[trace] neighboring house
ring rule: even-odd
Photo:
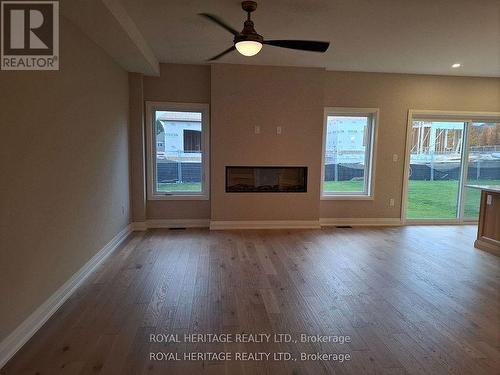
[[[157,152],[165,153],[165,134],[162,130],[157,136],[156,141],[156,148]]]
[[[412,127],[412,137],[411,154],[455,154],[459,155],[461,151],[463,126],[464,126],[462,122],[436,122],[414,121]]]
[[[157,153],[160,159],[165,159],[166,161],[200,163],[201,161],[201,113],[171,112],[157,112],[157,118],[163,126],[163,131],[157,134]]]
[[[328,118],[327,123],[326,150],[325,159],[326,164],[364,164],[366,141],[368,138],[366,133],[367,131],[366,120],[354,117],[343,116],[341,117]]]
[[[440,161],[461,160],[464,125],[463,121],[451,122],[437,121],[433,122],[425,121],[413,121],[411,139],[411,148],[412,162],[421,161],[421,162]],[[481,159],[497,159],[495,156],[500,149],[500,124],[475,123],[470,129],[469,154],[470,160]]]

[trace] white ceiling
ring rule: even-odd
[[[231,63],[323,67],[332,70],[482,76],[500,76],[500,1],[496,0],[260,0],[257,11],[252,16],[257,31],[267,39],[306,39],[331,41],[331,46],[325,54],[310,53],[267,46],[255,57],[243,57],[236,52],[221,58],[218,62]],[[199,64],[232,45],[232,34],[196,14],[204,11],[217,15],[239,31],[242,27],[245,16],[238,0],[121,0],[124,7],[143,35],[160,61],[167,63],[186,63]],[[456,62],[462,63],[462,68],[452,70],[451,65]]]

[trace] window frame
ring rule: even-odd
[[[160,102],[146,101],[146,142],[147,164],[147,200],[209,200],[209,178],[210,156],[209,143],[210,136],[209,113],[209,104],[203,103],[190,103]],[[202,165],[201,169],[202,173],[201,179],[202,185],[202,192],[169,192],[171,193],[159,192],[156,189],[156,159],[153,154],[156,149],[156,128],[153,124],[155,118],[154,113],[157,111],[199,112],[202,114],[201,127],[201,151]]]
[[[321,200],[374,200],[375,180],[376,151],[379,116],[379,108],[363,108],[341,107],[324,107],[322,147],[320,197]],[[365,154],[365,166],[364,182],[365,188],[363,192],[324,192],[325,163],[325,158],[328,120],[328,116],[357,116],[355,117],[365,116],[369,118],[370,122],[368,130],[368,140],[367,144],[368,150]]]

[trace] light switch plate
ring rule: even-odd
[[[260,134],[260,126],[255,126],[254,129],[254,133],[256,134]]]
[[[393,154],[392,160],[394,161],[392,162],[397,162],[398,160],[398,154]]]
[[[277,135],[281,135],[282,133],[282,128],[281,126],[277,126],[276,129],[276,133]]]

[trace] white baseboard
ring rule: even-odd
[[[147,228],[208,228],[210,223],[209,219],[172,219],[174,220],[168,219],[150,219],[146,221]]]
[[[398,226],[402,225],[401,218],[320,218],[320,224],[322,227],[335,226]]]
[[[148,229],[147,224],[145,221],[143,222],[132,222],[130,225],[133,231],[145,231]]]
[[[150,219],[144,222],[135,222],[130,225],[134,231],[144,231],[151,228],[210,228],[210,230],[242,229],[317,229],[321,227],[349,225],[350,226],[399,226],[403,224],[399,218],[321,218],[318,220],[279,220],[247,221],[233,220],[229,221],[202,219]]]
[[[150,219],[143,222],[135,222],[131,224],[134,231],[144,231],[148,229],[157,228],[208,228],[210,223],[210,219]]]
[[[122,230],[100,250],[79,270],[40,306],[9,335],[0,344],[0,370],[15,354],[46,322],[84,281],[127,237],[133,230],[130,224]]]
[[[319,229],[320,227],[319,221],[315,220],[294,220],[284,221],[280,220],[258,221],[223,221],[211,220],[210,223],[210,230],[239,229],[311,229]]]

